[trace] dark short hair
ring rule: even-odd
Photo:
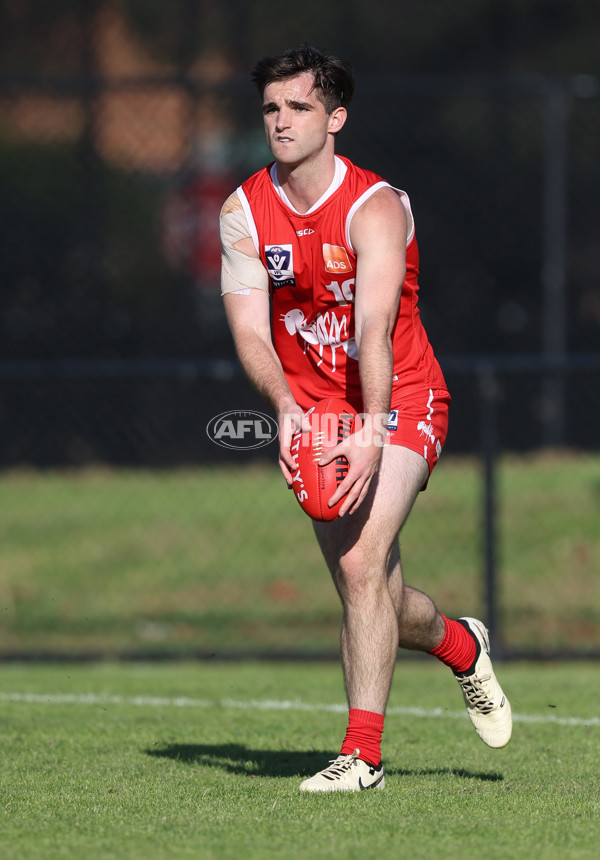
[[[337,107],[348,105],[354,92],[354,81],[350,64],[335,56],[328,56],[311,46],[305,45],[300,48],[288,51],[278,56],[266,56],[257,62],[252,73],[252,79],[262,96],[268,84],[305,73],[313,74],[314,88],[319,99],[323,104],[328,114],[332,113]]]

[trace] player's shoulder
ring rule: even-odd
[[[394,219],[399,218],[402,220],[406,220],[406,212],[401,197],[396,189],[386,184],[376,189],[364,199],[357,211],[357,215],[359,215],[361,220],[366,219]]]
[[[336,159],[343,163],[345,167],[345,175],[346,181],[354,188],[367,188],[371,186],[386,181],[383,177],[376,172],[361,165],[357,164],[346,157],[341,155],[336,155]]]
[[[220,214],[221,219],[227,215],[233,213],[242,209],[242,204],[239,198],[239,196],[236,190],[228,197],[222,207]]]
[[[270,172],[273,162],[257,171],[247,179],[228,197],[223,206],[220,215],[221,219],[228,214],[235,213],[243,208],[239,191],[242,195],[249,202],[266,187],[272,187],[272,182],[270,176]]]
[[[395,189],[387,185],[377,189],[366,199],[362,203],[355,213],[349,227],[351,242],[356,254],[370,253],[382,243],[395,242],[402,237],[404,245],[412,226],[409,222],[406,210],[401,199]]]

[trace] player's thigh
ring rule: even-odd
[[[331,522],[314,522],[314,530],[330,572],[334,573],[339,569],[340,559],[354,557],[368,565],[380,565],[382,569],[386,568],[390,552],[396,543],[397,537],[411,510],[418,494],[427,481],[429,470],[426,460],[414,451],[399,445],[386,445],[383,449],[378,471],[372,481],[367,496],[356,512]]]

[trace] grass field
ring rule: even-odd
[[[58,472],[17,471],[4,473],[0,482],[0,655],[55,652],[61,654],[179,653],[336,652],[340,613],[337,597],[324,569],[308,520],[285,487],[276,466],[251,466],[162,471],[94,469]],[[515,649],[600,648],[600,602],[596,597],[600,560],[600,455],[561,454],[503,458],[499,468],[499,599],[505,642]],[[477,460],[450,457],[442,459],[405,528],[401,539],[406,581],[430,593],[447,615],[481,615],[483,609],[481,525],[482,481]]]
[[[297,784],[336,755],[347,719],[339,665],[324,662],[110,662],[49,664],[0,661],[0,717],[3,733],[0,791],[0,856],[8,860],[162,858],[398,858],[596,858],[600,841],[600,817],[597,769],[600,746],[599,664],[507,663],[500,676],[515,710],[515,732],[508,749],[493,752],[479,741],[465,716],[459,689],[449,673],[433,660],[399,661],[384,736],[386,791],[326,797],[303,796]],[[315,545],[310,524],[283,485],[276,467],[262,466],[160,472],[94,469],[69,472],[8,472],[0,480],[0,655],[166,654],[337,651],[340,608]],[[503,459],[499,471],[500,598],[505,636],[512,648],[600,647],[600,603],[596,597],[600,561],[600,456],[566,454]],[[476,460],[448,459],[441,463],[401,537],[406,579],[429,592],[449,615],[482,613],[481,478]]]
[[[386,790],[347,795],[307,796],[297,791],[298,782],[337,754],[346,716],[339,668],[331,663],[244,663],[110,664],[46,666],[17,664],[0,666],[0,710],[2,729],[2,778],[0,782],[0,856],[9,860],[64,858],[115,860],[161,858],[368,858],[534,858],[580,860],[597,857],[600,834],[598,665],[592,664],[501,664],[500,678],[513,703],[515,725],[512,742],[504,750],[490,750],[479,741],[465,715],[459,689],[448,671],[435,661],[398,665],[384,735]]]

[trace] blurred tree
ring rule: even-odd
[[[0,117],[0,132],[7,130],[3,217],[13,235],[18,220],[25,268],[34,264],[27,252],[30,221],[38,238],[55,235],[57,208],[69,229],[37,254],[49,264],[35,275],[46,288],[44,271],[76,272],[80,305],[98,310],[100,301],[150,306],[159,292],[186,307],[188,285],[178,282],[176,289],[155,259],[160,202],[171,187],[185,187],[201,169],[247,173],[268,158],[249,72],[257,57],[308,41],[349,58],[357,74],[357,96],[340,150],[407,188],[415,204],[423,247],[424,283],[433,282],[435,293],[425,290],[423,310],[437,345],[445,351],[498,349],[527,350],[539,347],[541,128],[537,101],[484,89],[510,73],[597,73],[599,65],[600,4],[585,0],[470,0],[417,4],[401,0],[306,1],[285,12],[266,0],[53,0],[5,0],[0,8],[0,69],[3,79],[0,107],[20,101],[23,80],[41,98],[75,102],[78,113],[69,150],[44,150],[49,138],[39,141],[39,157],[12,138],[11,120]],[[573,293],[580,320],[570,336],[574,346],[595,345],[598,333],[597,257],[595,203],[598,180],[594,79],[587,79],[592,101],[567,102],[576,120],[570,144],[578,169],[569,184],[577,198],[570,221]],[[140,137],[155,140],[172,132],[182,140],[175,157],[158,168],[140,151],[136,161],[110,161],[116,149],[105,146],[108,132],[127,140],[133,153]],[[108,111],[127,89],[128,95],[145,92],[156,98],[156,107],[146,102],[142,125],[140,101],[122,99],[120,113]],[[42,201],[27,194],[30,163],[42,190],[48,225],[43,229]],[[473,89],[459,96],[453,89],[457,75]],[[160,113],[169,92],[176,106],[170,112]],[[114,194],[117,187],[131,208],[123,210]],[[112,49],[105,34],[118,31],[120,39]],[[128,171],[111,178],[108,163]],[[435,74],[438,90],[427,90],[427,79]],[[454,325],[446,325],[447,307],[453,307]],[[193,324],[187,318],[178,325],[188,326],[193,350]],[[30,104],[28,117],[39,116],[38,104]],[[58,264],[59,252],[72,262]],[[479,255],[471,264],[471,248]]]
[[[600,4],[589,0],[472,0],[415,4],[406,0],[381,0],[375,5],[369,0],[306,0],[283,13],[271,0],[131,0],[98,0],[98,6],[122,13],[159,60],[181,71],[191,70],[200,57],[218,54],[235,70],[246,73],[258,56],[310,41],[323,50],[344,54],[360,71],[412,74],[482,74],[503,70],[512,74],[531,73],[559,74],[600,73]],[[5,0],[0,8],[0,68],[3,73],[38,74],[67,74],[85,65],[84,16],[96,5],[95,0],[53,0],[52,4],[29,0]]]
[[[269,0],[175,0],[167,4],[158,0],[123,0],[134,27],[150,42],[158,55],[189,69],[200,55],[220,51],[236,70],[246,72],[258,57],[309,41],[324,50],[343,54],[361,70],[373,72],[458,74],[505,72],[516,73],[597,73],[600,69],[600,53],[597,48],[600,31],[600,4],[584,0],[470,0],[415,4],[406,0],[381,0],[375,5],[367,0],[335,0],[326,4],[318,0],[306,0],[283,13]]]
[[[3,74],[38,75],[69,74],[80,71],[85,61],[86,44],[82,17],[93,2],[86,4],[86,0],[55,0],[51,3],[40,3],[33,0],[5,0],[0,7],[0,68]]]

